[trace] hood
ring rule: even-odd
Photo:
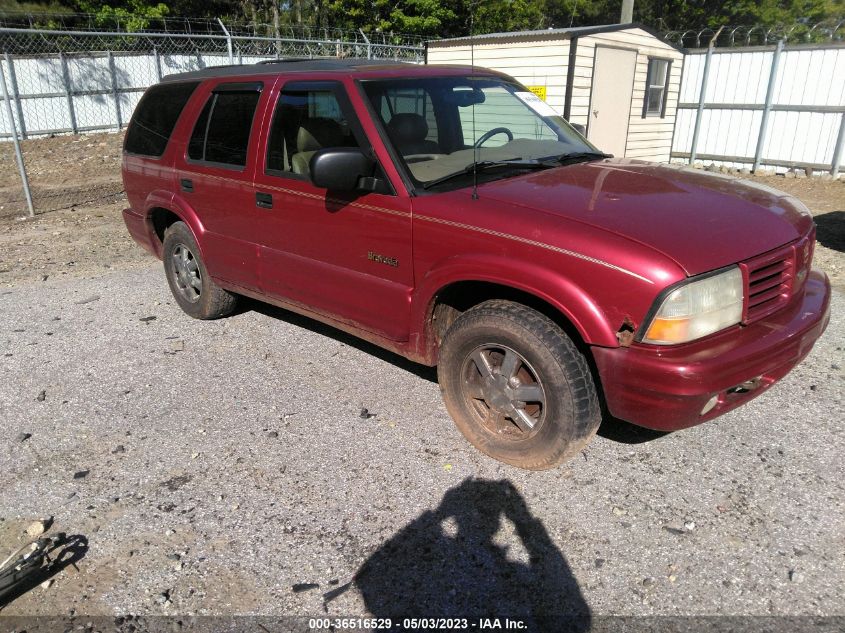
[[[690,275],[700,274],[750,258],[790,242],[807,233],[812,226],[812,219],[803,204],[789,195],[764,185],[676,165],[662,165],[622,159],[571,165],[489,183],[478,188],[480,197],[528,208],[594,226],[638,242],[657,250],[672,259]]]

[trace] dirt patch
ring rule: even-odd
[[[125,200],[109,204],[71,208],[38,215],[33,220],[8,218],[0,220],[0,286],[5,286],[46,281],[61,276],[83,276],[97,274],[106,269],[127,269],[148,264],[154,260],[131,239],[122,221],[121,210],[125,205]]]
[[[42,213],[70,207],[112,202],[123,190],[120,168],[123,134],[104,133],[78,136],[63,136],[26,140],[21,143],[27,173],[30,183],[36,213]],[[4,141],[0,146],[0,162],[4,167],[0,172],[0,221],[27,214],[27,209],[12,144]]]

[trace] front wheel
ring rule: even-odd
[[[162,254],[165,272],[172,294],[183,311],[196,319],[216,319],[230,314],[236,307],[237,297],[216,285],[209,275],[200,255],[198,244],[188,226],[182,222],[176,222],[166,229],[162,249]]]
[[[595,384],[585,358],[562,329],[547,317],[527,306],[507,301],[495,300],[483,303],[462,314],[447,331],[440,350],[438,377],[447,409],[461,432],[476,448],[497,460],[522,468],[538,470],[554,467],[580,451],[596,434],[601,418]]]

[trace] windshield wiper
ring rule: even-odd
[[[446,175],[427,182],[422,185],[424,189],[428,189],[441,183],[477,172],[503,167],[508,167],[524,169],[545,169],[558,166],[558,163],[546,160],[530,159],[521,159],[500,160],[492,161],[493,160],[477,161],[469,164],[463,170],[452,173]]]
[[[613,158],[613,154],[608,154],[601,152],[591,152],[573,152],[560,155],[556,159],[560,165],[567,165],[584,162],[609,158]]]

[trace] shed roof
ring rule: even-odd
[[[680,50],[677,46],[662,39],[659,34],[649,27],[636,23],[628,23],[549,29],[493,33],[436,40],[431,40],[427,44],[430,48],[451,46],[457,44],[467,44],[471,42],[475,44],[502,42],[530,39],[570,39],[595,34],[626,30],[640,29],[660,40],[667,45]]]

